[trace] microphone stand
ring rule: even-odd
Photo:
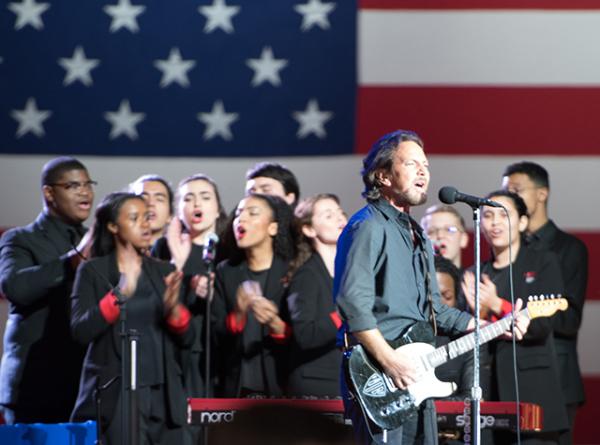
[[[102,430],[101,401],[101,392],[109,388],[120,376],[116,375],[105,384],[100,386],[99,384],[94,391],[94,396],[96,411],[96,436],[95,445],[103,445],[102,436]]]
[[[130,382],[130,392],[129,396],[130,410],[130,445],[138,445],[140,441],[139,426],[138,390],[137,385],[138,364],[137,359],[137,350],[139,338],[139,333],[134,329],[129,330],[130,361],[131,365]]]
[[[482,391],[480,385],[480,320],[479,316],[480,312],[480,289],[481,267],[480,246],[481,240],[480,236],[481,232],[481,210],[479,206],[471,205],[473,210],[474,232],[474,248],[475,270],[475,308],[474,312],[475,326],[474,337],[475,347],[473,351],[473,386],[471,389],[471,413],[472,445],[481,445],[480,403],[481,405]]]
[[[120,309],[119,319],[120,327],[119,335],[121,340],[121,404],[122,408],[121,429],[121,443],[124,445],[137,445],[139,442],[139,419],[137,391],[137,347],[139,335],[135,329],[127,331],[127,308],[126,299],[123,295],[118,287],[114,287],[113,291]],[[129,380],[125,377],[128,375],[128,367],[129,369]],[[130,391],[126,390],[129,382]]]
[[[211,377],[211,311],[212,300],[214,292],[212,278],[214,271],[214,258],[210,256],[203,259],[207,269],[208,279],[208,291],[206,300],[204,325],[205,331],[205,380],[204,397],[208,399],[211,395],[210,387]],[[204,445],[208,445],[208,426],[203,426]]]

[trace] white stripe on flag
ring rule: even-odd
[[[600,11],[546,11],[542,10],[496,11],[461,10],[457,11],[418,11],[362,10],[359,14],[359,85],[600,85],[600,59],[595,42],[600,41]]]
[[[141,174],[156,173],[164,176],[175,185],[187,175],[202,172],[216,179],[226,209],[232,209],[243,195],[246,170],[262,158],[200,158],[102,157],[80,156],[80,160],[87,166],[93,179],[99,182],[96,194],[96,204],[107,193],[121,189]],[[592,156],[555,157],[549,156],[527,156],[527,160],[539,163],[548,169],[551,180],[550,215],[560,227],[566,230],[600,231],[600,207],[594,204],[598,201],[597,193],[600,188],[600,157]],[[363,206],[365,201],[361,198],[362,182],[359,174],[363,155],[321,157],[282,157],[268,159],[286,165],[297,175],[303,197],[326,191],[337,194],[347,212],[351,214]],[[482,195],[500,188],[502,172],[507,165],[524,159],[516,156],[452,156],[430,155],[431,180],[427,205],[413,208],[413,216],[419,220],[428,205],[436,204],[438,191],[442,186],[451,185],[464,192],[475,195]],[[0,227],[23,225],[34,219],[40,208],[39,176],[43,164],[53,156],[29,155],[0,155],[0,209],[11,209],[0,213]],[[472,219],[467,206],[460,205],[456,208],[461,212],[469,224]]]

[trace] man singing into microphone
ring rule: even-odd
[[[7,423],[48,423],[67,422],[76,399],[82,360],[85,350],[71,339],[69,324],[70,297],[75,271],[82,258],[73,247],[79,244],[78,250],[85,255],[89,237],[84,237],[86,230],[81,224],[89,217],[94,197],[94,184],[82,162],[70,157],[60,157],[47,162],[42,171],[41,184],[44,206],[42,213],[30,225],[7,231],[0,240],[0,290],[9,301],[9,316],[4,337],[4,352],[0,367],[0,402]]]
[[[387,341],[397,339],[416,321],[429,321],[443,333],[451,335],[461,333],[474,328],[474,319],[468,314],[441,304],[438,285],[436,281],[432,247],[422,229],[409,213],[411,207],[425,203],[430,176],[428,162],[421,139],[413,131],[398,130],[381,137],[373,146],[363,161],[362,175],[365,188],[363,194],[368,204],[352,216],[339,239],[336,259],[333,292],[344,323],[345,332],[352,335],[350,341],[361,344],[399,388],[404,389],[418,379],[414,358],[393,349]],[[419,407],[418,414],[387,434],[387,444],[437,443],[437,427],[434,407],[430,398]],[[384,435],[363,418],[354,398],[350,397],[346,389],[344,399],[347,415],[351,417],[359,440],[363,443],[383,443]],[[517,319],[517,336],[521,337],[528,327],[528,320]]]

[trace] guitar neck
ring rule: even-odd
[[[424,358],[425,364],[432,368],[439,366],[456,357],[475,349],[475,333],[473,332],[438,348],[430,353]],[[513,318],[511,314],[492,324],[487,325],[480,329],[480,344],[486,343],[500,336],[506,332],[510,326]],[[527,309],[520,310],[519,315],[530,318]]]

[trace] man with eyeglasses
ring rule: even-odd
[[[461,259],[462,250],[468,246],[469,239],[466,233],[464,219],[454,207],[446,205],[435,205],[428,208],[421,220],[421,225],[431,241],[436,254],[438,254],[449,260],[460,270],[462,262]]]
[[[76,268],[88,251],[90,238],[82,224],[90,214],[94,197],[94,184],[82,162],[70,157],[59,157],[48,162],[42,169],[41,184],[44,207],[37,219],[29,225],[9,230],[0,238],[0,290],[9,301],[9,314],[4,337],[4,351],[0,365],[0,406],[7,424],[37,422],[48,423],[67,422],[75,402],[85,348],[72,340],[70,332],[70,296]]]
[[[574,236],[559,229],[553,221],[549,219],[547,205],[550,192],[548,171],[539,164],[524,161],[509,165],[504,171],[502,181],[503,188],[519,195],[525,202],[529,216],[527,243],[542,251],[548,249],[558,255],[565,286],[566,297],[569,303],[568,309],[558,313],[552,317],[555,344],[563,393],[569,418],[570,430],[560,436],[560,444],[572,444],[572,434],[577,407],[585,402],[585,394],[577,355],[577,337],[581,322],[587,284],[588,262],[588,252],[584,243]]]

